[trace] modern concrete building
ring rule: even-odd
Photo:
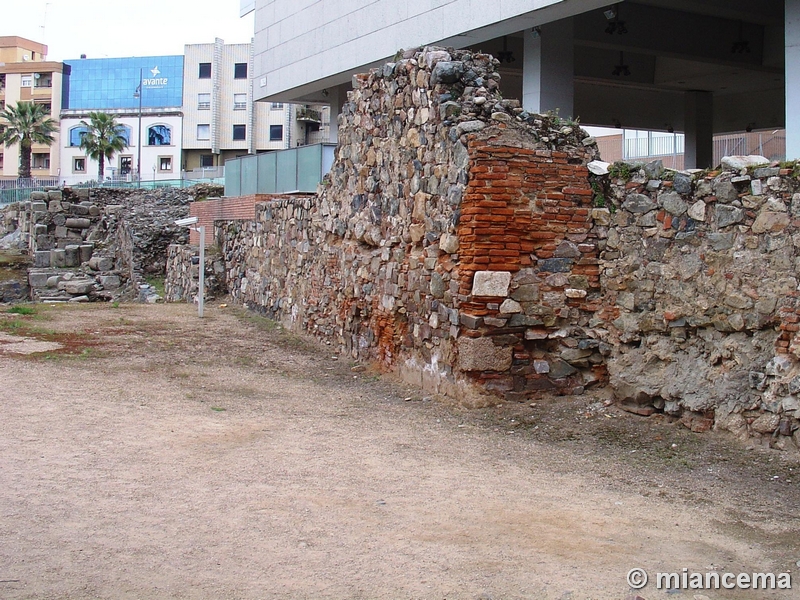
[[[686,133],[686,166],[709,166],[713,159],[713,135],[750,130],[786,128],[788,158],[800,158],[800,0],[625,0],[613,4],[605,0],[518,0],[487,5],[469,0],[378,0],[368,3],[345,0],[241,0],[241,15],[256,11],[253,68],[254,99],[278,102],[326,102],[336,110],[343,103],[352,75],[391,59],[399,49],[434,44],[482,50],[502,59],[500,70],[504,95],[521,99],[525,108],[536,113],[558,109],[562,116],[579,117],[583,124]]]
[[[307,107],[278,102],[253,102],[252,73],[252,44],[226,44],[218,37],[214,43],[185,45],[183,109],[184,114],[183,145],[183,168],[188,171],[219,175],[226,160],[240,156],[281,149],[322,141],[326,133],[322,107]]]
[[[95,180],[98,174],[96,161],[89,159],[80,147],[81,135],[84,129],[79,122],[89,119],[89,113],[95,111],[112,114],[123,125],[128,142],[127,148],[105,165],[105,177],[133,181],[140,177],[145,182],[180,178],[182,161],[181,144],[183,133],[183,118],[182,114],[184,65],[182,56],[154,56],[146,57],[65,60],[68,76],[64,89],[61,114],[62,143],[61,154],[61,179],[67,183]]]
[[[61,103],[64,68],[63,63],[46,61],[47,46],[24,38],[9,36],[0,38],[0,109],[15,105],[20,101],[31,101],[44,105],[55,121],[59,121],[59,111]],[[35,143],[32,148],[31,165],[31,175],[35,178],[49,178],[58,176],[60,163],[60,137],[58,132],[54,133],[55,142],[50,146]],[[14,179],[18,178],[19,158],[19,148],[15,145],[8,148],[0,145],[0,179]]]

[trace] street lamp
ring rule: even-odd
[[[142,99],[143,69],[140,67],[140,79],[139,84],[134,93],[134,98],[138,98],[138,132],[137,155],[137,177],[138,187],[141,187],[141,157],[142,135]]]
[[[198,317],[203,318],[204,300],[204,290],[205,278],[204,274],[205,266],[205,226],[201,225],[197,225],[199,218],[195,216],[177,220],[176,219],[175,224],[182,227],[187,227],[191,230],[197,231],[200,236],[200,245],[198,295]]]

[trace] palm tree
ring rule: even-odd
[[[9,106],[0,112],[0,119],[6,121],[0,129],[0,142],[9,148],[19,143],[20,163],[18,174],[20,178],[31,178],[31,160],[32,144],[37,143],[51,146],[55,141],[52,135],[58,129],[55,121],[48,117],[49,113],[43,105],[32,102],[20,101],[14,106]]]
[[[122,151],[128,146],[124,126],[120,125],[113,116],[103,112],[90,112],[89,117],[89,122],[82,120],[79,124],[87,130],[81,136],[80,148],[84,149],[90,158],[98,161],[98,181],[102,182],[104,178],[105,161],[110,159],[117,153]]]

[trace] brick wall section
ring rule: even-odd
[[[190,208],[190,216],[197,216],[199,220],[198,224],[206,227],[207,243],[210,243],[215,220],[253,220],[255,216],[255,206],[259,203],[286,197],[281,195],[255,194],[246,196],[213,198],[191,203]],[[190,238],[190,243],[194,245],[199,244],[199,234],[195,231],[191,231]]]
[[[600,285],[597,244],[592,232],[591,207],[592,193],[585,164],[590,159],[588,151],[578,148],[569,152],[503,145],[471,135],[470,143],[470,181],[464,197],[458,229],[462,334],[468,338],[491,337],[497,347],[514,347],[509,370],[470,371],[470,376],[488,388],[503,393],[506,398],[522,399],[535,390],[552,389],[572,392],[590,382],[605,380],[603,361],[593,350],[598,345],[575,336],[575,332],[559,333],[565,326],[585,324],[600,307],[599,296]],[[508,297],[473,296],[474,274],[479,271],[504,271],[510,273],[512,282]],[[572,363],[593,373],[588,377],[574,368],[560,362],[560,354],[571,346],[581,346],[596,365],[570,357]],[[514,300],[513,309],[503,302]],[[521,309],[521,313],[503,312]]]

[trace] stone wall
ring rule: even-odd
[[[185,301],[196,302],[199,285],[199,248],[195,246],[176,244],[171,244],[167,250],[167,271],[171,275],[165,280],[164,300],[170,302]],[[204,299],[211,300],[224,296],[227,292],[224,279],[225,271],[224,262],[214,248],[206,248],[205,260]]]
[[[359,78],[342,111],[338,149],[332,170],[317,199],[278,198],[257,208],[255,220],[218,223],[217,236],[227,264],[226,281],[234,300],[334,342],[353,357],[375,360],[436,392],[454,395],[471,404],[492,402],[485,392],[519,399],[544,388],[570,393],[605,379],[598,341],[580,328],[599,307],[591,303],[599,288],[596,246],[589,237],[591,192],[586,165],[597,154],[593,141],[581,129],[554,116],[527,115],[514,100],[503,100],[497,93],[496,61],[489,56],[459,51],[427,49],[405,53],[397,62]]]
[[[256,194],[238,197],[212,197],[197,202],[193,202],[190,206],[190,216],[199,217],[198,226],[205,226],[209,240],[213,234],[214,221],[222,219],[233,220],[251,220],[255,218],[255,208],[256,204],[270,200],[274,195]],[[190,233],[190,244],[199,245],[199,233],[193,229]]]
[[[595,209],[595,231],[601,251],[601,284],[609,317],[602,322],[603,339],[613,350],[607,362],[613,388],[623,407],[643,415],[661,411],[681,417],[687,426],[700,431],[716,425],[742,435],[764,435],[780,446],[797,429],[800,406],[796,394],[800,392],[798,286],[800,264],[800,186],[795,171],[768,166],[765,158],[725,158],[722,171],[682,172],[665,171],[658,162],[645,165],[614,165],[609,175],[597,178],[595,189],[608,204],[608,209]]]
[[[411,51],[383,68],[358,78],[340,117],[340,142],[331,173],[315,198],[279,198],[257,206],[254,220],[216,221],[215,236],[225,262],[225,282],[234,301],[271,315],[295,329],[310,332],[355,358],[375,361],[429,390],[452,396],[467,405],[487,404],[497,397],[522,401],[544,391],[571,395],[610,382],[622,407],[639,414],[668,413],[698,432],[715,425],[743,436],[762,436],[778,447],[795,443],[800,415],[800,309],[797,290],[800,265],[800,171],[728,160],[722,172],[666,172],[660,164],[607,166],[597,160],[596,144],[580,128],[553,115],[531,115],[496,94],[496,62],[488,56],[438,49]],[[180,252],[169,272],[181,278]]]

